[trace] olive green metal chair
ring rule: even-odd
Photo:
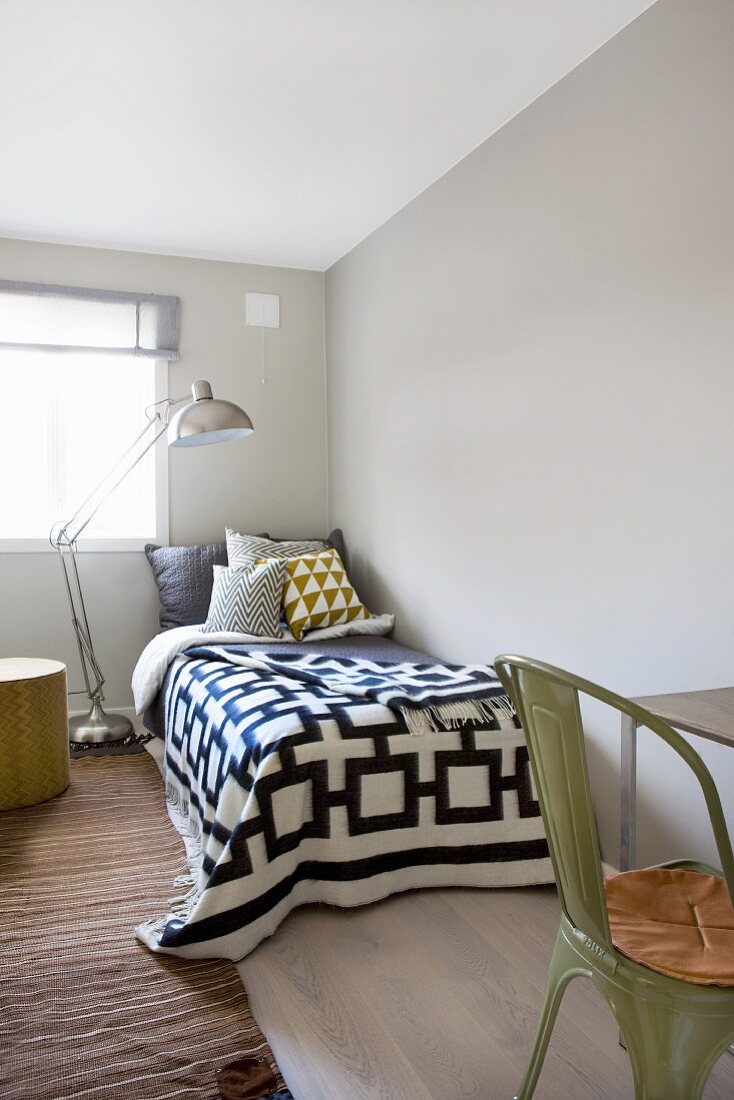
[[[581,976],[590,978],[612,1007],[631,1060],[636,1100],[699,1100],[714,1063],[734,1040],[734,987],[696,984],[660,973],[625,956],[613,944],[601,867],[599,844],[590,787],[579,694],[590,696],[629,716],[655,733],[686,761],[699,781],[708,809],[729,895],[734,901],[734,858],[717,789],[703,761],[684,739],[666,723],[626,699],[558,668],[525,657],[502,655],[495,660],[496,673],[514,701],[525,735],[562,907],[561,923],[551,963],[547,990],[529,1066],[515,1100],[529,1100],[534,1093],[563,993],[572,979]],[[659,866],[721,876],[721,872],[693,861],[681,860]]]

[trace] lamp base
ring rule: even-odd
[[[84,715],[75,716],[69,720],[69,741],[80,743],[101,743],[122,740],[134,734],[134,727],[128,718],[120,714],[109,714],[105,713],[99,700],[95,698],[88,713]]]

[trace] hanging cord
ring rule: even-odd
[[[265,327],[260,325],[261,329],[261,383],[263,386],[266,384],[265,369],[264,340]]]

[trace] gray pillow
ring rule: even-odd
[[[226,541],[211,544],[190,546],[160,546],[149,544],[145,546],[145,552],[158,588],[161,607],[159,618],[161,628],[165,630],[180,626],[197,625],[206,621],[212,594],[214,565],[228,566]],[[346,567],[346,561],[342,531],[335,528],[324,542],[336,549]],[[270,538],[269,533],[259,533],[259,538]],[[292,541],[279,538],[272,541]]]
[[[347,566],[345,546],[341,529],[333,529],[326,539],[321,540],[329,547],[336,549],[345,567]],[[273,542],[294,541],[290,539],[280,539],[269,536]],[[319,541],[317,540],[297,540],[300,541]]]
[[[162,629],[200,624],[206,621],[212,593],[214,565],[227,566],[227,551],[225,541],[211,544],[188,546],[159,546],[150,543],[144,547],[158,589],[161,606],[159,620]]]

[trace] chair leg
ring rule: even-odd
[[[672,1011],[665,1005],[618,992],[612,1006],[625,1039],[632,1067],[635,1089],[635,1100],[700,1100],[707,1080],[715,1062],[731,1042],[734,1030],[731,1018],[688,1014],[684,1011]]]
[[[543,1064],[557,1015],[566,987],[573,978],[582,974],[588,976],[588,972],[578,968],[578,959],[570,950],[560,931],[549,968],[548,980],[544,1002],[529,1064],[524,1078],[514,1100],[530,1100],[534,1093]]]

